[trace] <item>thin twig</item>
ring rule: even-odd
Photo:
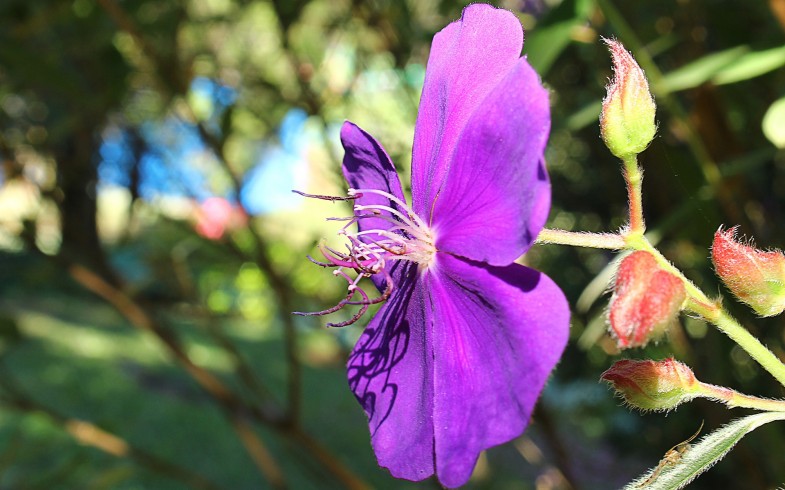
[[[288,403],[286,411],[291,424],[298,425],[301,409],[302,370],[297,354],[297,336],[296,325],[290,312],[294,309],[289,291],[290,287],[286,280],[274,267],[270,256],[268,243],[249,222],[246,228],[254,243],[255,254],[253,258],[255,263],[268,279],[278,304],[279,317],[283,325],[285,355],[288,367],[287,393]],[[210,133],[202,122],[197,119],[190,106],[185,104],[184,108],[188,111],[188,118],[198,129],[201,136],[211,149],[226,173],[231,179],[236,197],[241,195],[242,181],[240,173],[230,162],[225,153],[223,142]],[[242,201],[238,198],[238,204],[244,213],[250,214]]]
[[[81,285],[105,300],[113,306],[135,327],[153,334],[160,339],[170,354],[221,407],[235,429],[246,450],[261,473],[274,488],[285,488],[286,484],[282,473],[268,452],[259,450],[265,444],[254,434],[244,429],[246,424],[244,417],[249,411],[245,404],[216,377],[205,369],[193,363],[174,335],[160,324],[130,297],[87,268],[77,264],[69,264],[67,269],[73,279]],[[273,424],[281,422],[256,410],[250,413],[268,423]]]
[[[365,484],[348,470],[344,465],[299,428],[299,419],[301,400],[301,368],[297,354],[297,341],[296,326],[292,317],[288,312],[293,310],[287,281],[273,266],[268,247],[266,242],[250,224],[248,229],[255,243],[256,253],[254,260],[262,272],[267,275],[278,303],[284,330],[285,353],[288,365],[288,419],[283,421],[271,420],[255,409],[250,412],[258,420],[264,422],[290,436],[307,450],[319,461],[345,486],[352,489],[367,488]],[[156,65],[158,74],[162,81],[175,89],[182,88],[172,71],[144,39],[139,30],[135,28],[134,20],[122,11],[122,7],[114,0],[101,0],[101,5],[120,29],[129,33],[140,46],[145,55]],[[203,123],[192,117],[199,131],[229,174],[239,198],[242,181],[239,174],[226,159],[222,143],[212,136]],[[215,397],[223,406],[227,399]],[[306,95],[313,96],[313,92],[309,90]],[[190,106],[185,105],[194,117]],[[298,81],[305,82],[298,75]],[[171,79],[166,81],[167,73]],[[311,98],[311,102],[319,99]]]
[[[200,317],[204,319],[206,324],[206,329],[211,338],[228,353],[232,360],[234,369],[243,385],[262,403],[267,403],[274,398],[271,390],[257,377],[252,367],[237,347],[228,337],[220,327],[215,316],[208,308],[204,307],[188,267],[188,256],[194,247],[186,247],[181,244],[175,247],[172,252],[173,268],[184,295],[192,301],[198,310]],[[212,243],[209,239],[204,241]],[[270,406],[270,411],[274,410]]]
[[[300,410],[301,372],[296,347],[296,327],[292,318],[288,313],[293,309],[286,282],[282,276],[276,271],[269,256],[269,248],[266,242],[250,224],[248,229],[255,243],[256,252],[255,261],[260,269],[268,276],[282,312],[281,318],[284,328],[284,339],[287,361],[289,365],[289,406],[287,412],[292,423],[297,423]],[[146,57],[156,66],[159,77],[174,90],[181,88],[180,82],[167,64],[143,36],[133,20],[115,0],[100,0],[100,5],[120,29],[128,33],[139,46]],[[241,173],[231,165],[225,154],[224,142],[215,137],[195,115],[188,103],[182,104],[189,113],[189,118],[196,126],[202,138],[212,150],[232,181],[236,195],[239,197],[242,183]],[[243,212],[248,212],[243,206]]]

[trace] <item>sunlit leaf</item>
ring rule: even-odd
[[[785,148],[785,96],[776,101],[770,106],[765,115],[762,122],[762,130],[767,139],[773,143],[777,148]]]
[[[748,46],[742,45],[703,57],[664,75],[663,80],[655,87],[655,92],[674,92],[693,88],[709,81],[718,85],[735,83],[757,77],[781,67],[785,65],[785,47],[781,47],[758,51],[750,51]]]
[[[572,131],[577,131],[598,121],[599,115],[602,109],[602,105],[601,100],[597,100],[586,105],[569,116],[566,121],[566,127]]]
[[[712,81],[718,85],[735,83],[757,77],[779,68],[785,65],[785,45],[783,47],[747,53],[742,56],[732,64],[725,67],[721,70],[713,77]]]
[[[671,463],[661,463],[657,466],[626,486],[624,490],[677,490],[682,488],[725,456],[736,443],[749,432],[769,422],[785,419],[785,413],[768,412],[752,415],[738,419],[704,437],[698,442],[692,445]]]
[[[663,92],[673,92],[693,88],[698,86],[708,81],[723,69],[736,62],[750,49],[746,46],[740,46],[709,55],[703,57],[668,73],[664,75],[663,80],[658,86],[654,87],[655,93]]]
[[[542,21],[537,24],[537,28],[525,33],[524,53],[537,72],[544,76],[561,53],[568,46],[572,39],[572,34],[574,29],[584,24],[590,12],[593,2],[585,0],[565,0],[545,17]]]

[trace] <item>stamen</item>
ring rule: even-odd
[[[318,247],[326,261],[320,261],[308,256],[308,260],[321,267],[335,268],[332,274],[347,281],[347,295],[334,306],[318,312],[294,312],[302,316],[321,316],[337,312],[346,306],[359,306],[358,311],[345,322],[327,323],[327,327],[343,327],[357,322],[372,305],[383,303],[390,297],[395,287],[389,268],[391,262],[403,260],[415,262],[424,268],[430,264],[436,251],[435,240],[431,231],[419,217],[399,198],[389,193],[374,189],[349,189],[348,197],[326,196],[293,191],[302,196],[331,201],[342,201],[355,200],[366,194],[378,195],[390,200],[393,205],[371,204],[354,204],[354,216],[348,217],[328,218],[328,221],[346,222],[336,233],[347,238],[346,251],[339,251],[322,243]],[[360,284],[362,280],[377,274],[384,274],[385,288],[379,296],[371,298]],[[348,227],[370,218],[376,218],[391,226],[350,231]],[[355,274],[349,275],[351,269]]]
[[[349,197],[357,198],[362,196],[364,193],[377,194],[389,199],[400,206],[403,209],[407,210],[409,218],[417,222],[417,225],[423,229],[428,229],[427,225],[414,213],[408,213],[408,205],[395,196],[389,193],[375,189],[352,189],[350,188],[348,192]]]
[[[431,239],[429,235],[410,223],[409,226],[401,226],[401,222],[389,216],[374,214],[376,215],[359,215],[355,217],[359,220],[365,218],[374,218],[383,220],[393,224],[398,225],[394,228],[404,231],[413,237],[426,241],[430,241]],[[357,206],[355,206],[355,210],[357,210]]]
[[[296,190],[292,190],[292,192],[307,198],[313,198],[322,200],[335,201],[345,201],[354,200],[362,197],[362,194],[354,195],[350,195],[346,197],[340,196],[331,196],[314,194],[310,194],[300,191]]]
[[[391,233],[389,229],[384,231],[380,230],[366,230],[350,235],[353,237],[365,236],[371,234],[384,236],[390,239],[387,241],[394,241],[401,244],[406,244],[407,242],[402,236]],[[396,229],[403,231],[405,229],[402,227],[396,227]]]
[[[391,207],[382,205],[363,205],[355,204],[354,208],[355,212],[359,211],[372,210],[386,211],[397,217],[412,228],[416,228],[417,226],[409,217]],[[380,214],[375,214],[371,216],[374,217],[383,219],[387,218],[388,220],[391,219]]]

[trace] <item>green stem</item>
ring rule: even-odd
[[[785,387],[785,364],[723,309],[720,304],[710,299],[677,268],[670,263],[642,234],[630,233],[624,236],[618,234],[602,233],[584,233],[561,230],[543,229],[537,239],[537,243],[621,250],[643,250],[652,254],[660,267],[681,279],[688,297],[684,309],[689,312],[699,315],[733,340]]]
[[[656,248],[651,245],[645,237],[628,237],[627,243],[629,247],[638,250],[644,250],[652,254],[662,268],[680,278],[683,282],[688,298],[684,310],[699,315],[733,340],[785,387],[785,364],[773,353],[723,309],[720,304],[711,300],[678,269],[669,262]]]
[[[734,341],[785,387],[785,366],[779,358],[768,349],[725,311],[720,306],[691,302],[686,309],[698,314],[714,325]]]
[[[629,225],[631,234],[643,235],[645,231],[645,224],[643,216],[642,199],[642,173],[638,165],[636,155],[631,155],[623,160],[624,168],[624,175],[627,186],[629,205]]]
[[[575,232],[563,230],[549,229],[543,229],[536,239],[536,243],[545,244],[556,244],[581,247],[618,250],[623,249],[627,246],[623,237],[619,234],[607,233],[599,233]]]
[[[725,403],[730,408],[747,408],[772,412],[785,412],[785,400],[768,399],[747,395],[728,388],[700,382],[699,386],[700,396]]]

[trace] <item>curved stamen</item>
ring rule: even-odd
[[[405,245],[408,242],[401,236],[393,233],[388,230],[365,230],[351,235],[352,237],[356,237],[368,235],[373,234],[383,236],[388,238],[387,242],[392,241]],[[377,243],[376,241],[370,243]]]
[[[335,201],[345,201],[354,200],[362,197],[362,194],[357,195],[353,195],[349,194],[347,197],[339,196],[330,196],[326,195],[310,194],[300,191],[296,190],[292,190],[292,192],[307,198],[313,198],[322,200]]]
[[[408,210],[409,209],[405,202],[402,201],[392,194],[376,189],[353,189],[349,188],[348,196],[356,198],[362,197],[363,194],[367,193],[379,195],[389,199],[400,206],[401,208],[406,210],[409,217],[417,223],[417,227],[426,230],[428,229],[427,225],[414,213],[410,213]]]
[[[418,229],[407,225],[403,225],[399,220],[392,218],[394,217],[378,214],[379,215],[359,215],[355,217],[359,220],[365,218],[377,218],[388,222],[396,226],[394,228],[405,232],[413,238],[416,238],[422,241],[430,242],[431,238],[430,235]]]
[[[334,268],[333,274],[348,282],[347,293],[335,306],[316,312],[294,312],[302,316],[320,316],[334,313],[347,306],[359,306],[358,311],[347,320],[341,322],[327,323],[327,327],[342,327],[355,323],[366,313],[370,306],[382,303],[389,299],[395,289],[394,281],[389,271],[390,264],[394,261],[405,260],[415,262],[424,267],[431,263],[435,253],[435,240],[431,231],[425,224],[401,199],[384,191],[373,189],[350,189],[348,198],[306,194],[295,191],[301,195],[330,201],[355,200],[367,193],[381,196],[390,200],[390,205],[354,203],[354,216],[339,218],[328,218],[329,221],[345,222],[337,233],[346,237],[345,250],[338,250],[322,243],[317,246],[326,261],[320,261],[308,256],[308,260],[321,267]],[[360,281],[376,274],[383,274],[385,287],[381,294],[372,298],[360,285]],[[353,224],[360,224],[360,220],[374,218],[381,220],[379,226],[368,229],[348,230]],[[356,274],[350,275],[350,269]]]
[[[374,205],[376,204],[363,205],[357,204],[353,207],[355,212],[360,211],[374,210],[383,211],[387,212],[397,217],[401,221],[402,221],[412,228],[416,228],[417,226],[408,216],[398,211],[391,207],[382,205]],[[384,216],[382,213],[372,215],[372,217],[381,218]]]
[[[343,300],[342,300],[334,306],[330,308],[323,310],[315,312],[291,312],[295,315],[302,316],[321,316],[336,312],[342,309],[347,303],[351,298],[354,295],[355,291],[353,291]]]
[[[349,319],[343,322],[332,323],[332,322],[326,324],[327,327],[342,327],[350,325],[358,321],[362,316],[367,311],[369,307],[368,298],[367,294],[361,289],[358,289],[355,291],[362,295],[365,301],[361,303],[362,305],[356,314]],[[344,304],[349,304],[348,302]]]
[[[394,289],[394,284],[391,275],[385,271],[386,287],[384,292],[378,297],[371,300],[368,300],[366,295],[365,299],[369,303],[364,303],[348,301],[345,303],[348,305],[366,304],[371,305],[382,303],[388,299],[392,293]]]
[[[311,256],[307,254],[306,258],[311,262],[319,266],[327,268],[328,267],[333,267],[335,266],[331,263],[327,263],[316,260]]]

